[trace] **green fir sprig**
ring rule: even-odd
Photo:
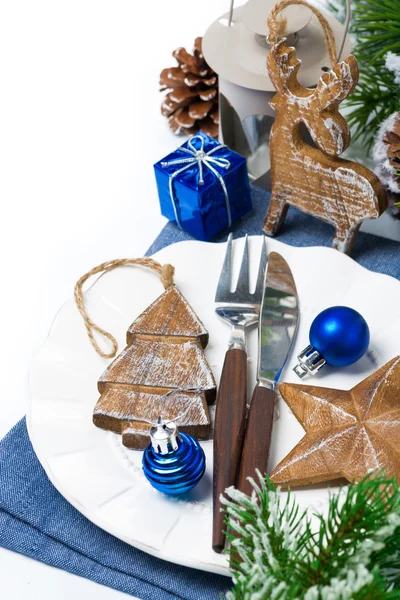
[[[301,511],[293,495],[288,494],[285,498],[269,479],[259,474],[259,482],[251,481],[254,489],[251,498],[232,487],[228,489],[225,504],[231,549],[231,559],[234,588],[227,596],[227,600],[386,600],[400,599],[400,492],[395,481],[382,478],[366,479],[357,484],[342,488],[338,494],[331,494],[327,516],[315,515],[313,523],[307,511]]]
[[[394,112],[400,110],[400,85],[396,78],[395,74],[386,67],[386,58],[389,52],[400,56],[400,0],[352,0],[352,15],[350,30],[355,41],[353,53],[359,61],[360,78],[357,88],[345,102],[350,114],[346,115],[354,135],[354,139],[360,138],[368,151],[371,149],[380,124]],[[328,0],[328,6],[338,19],[343,20],[345,13],[345,0]]]
[[[393,86],[393,74],[382,67],[370,66],[363,65],[360,69],[360,77],[358,85],[346,102],[346,106],[350,109],[346,117],[353,133],[353,139],[360,139],[365,143],[368,150],[370,150],[375,140],[380,125],[392,114],[400,109],[400,85]],[[400,0],[399,1],[399,11],[400,9]]]
[[[400,53],[400,13],[399,0],[353,0],[353,10],[352,29],[357,38],[357,55],[362,64],[381,66],[385,64],[385,55],[389,52]]]

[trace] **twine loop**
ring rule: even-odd
[[[95,267],[82,276],[76,283],[74,291],[74,296],[76,305],[83,319],[89,339],[93,347],[100,356],[104,358],[113,358],[117,354],[118,348],[118,344],[116,338],[110,333],[103,329],[92,320],[89,316],[86,309],[84,299],[83,286],[88,279],[97,274],[109,272],[117,268],[125,266],[138,265],[151,269],[157,272],[164,287],[166,289],[174,285],[173,276],[174,278],[174,267],[169,264],[162,265],[151,258],[141,258],[131,259],[117,259],[105,262]],[[103,351],[94,337],[94,331],[111,342],[112,350],[108,352]]]
[[[166,264],[161,267],[160,279],[165,289],[170,288],[173,284],[173,280],[175,269],[171,264]]]
[[[282,16],[278,18],[280,12],[289,6],[294,5],[299,5],[304,6],[313,12],[313,13],[318,19],[322,27],[330,61],[332,70],[337,65],[336,50],[336,41],[330,24],[320,11],[314,6],[310,4],[305,0],[280,0],[272,9],[267,19],[267,23],[269,30],[269,34],[267,38],[267,43],[274,44],[286,36],[287,19]]]
[[[205,141],[202,136],[196,135],[188,140],[188,148],[180,147],[179,150],[190,155],[188,158],[179,158],[168,161],[164,161],[160,164],[163,168],[175,165],[184,165],[169,176],[169,191],[174,211],[176,223],[182,229],[177,207],[174,189],[174,179],[179,175],[197,163],[199,171],[199,185],[204,185],[204,167],[208,168],[217,178],[223,190],[225,198],[228,222],[228,228],[232,223],[229,197],[225,182],[222,176],[215,167],[226,169],[231,168],[231,162],[227,159],[223,157],[213,156],[214,153],[228,147],[222,143],[208,151],[205,151],[204,146]],[[195,139],[200,140],[200,149],[196,148],[193,143]]]
[[[169,390],[165,393],[157,398],[153,403],[145,412],[142,416],[140,420],[145,420],[149,413],[154,409],[157,404],[161,402],[165,399],[178,393],[187,398],[189,401],[187,408],[182,412],[175,417],[171,419],[165,420],[165,423],[175,423],[184,417],[189,412],[193,405],[193,398],[187,394],[191,393],[194,394],[198,394],[206,391],[206,388],[187,388],[180,387]],[[156,421],[151,424],[155,425]]]

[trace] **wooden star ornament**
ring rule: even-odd
[[[278,387],[281,395],[307,433],[292,450],[278,465],[272,473],[271,478],[274,483],[287,487],[292,487],[333,480],[343,477],[350,482],[356,482],[376,470],[383,471],[387,477],[395,477],[400,483],[400,355],[387,363],[352,389],[347,391],[320,387],[283,383]]]

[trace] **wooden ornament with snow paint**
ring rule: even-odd
[[[93,423],[100,428],[122,434],[122,443],[129,448],[143,449],[148,445],[151,426],[161,414],[165,421],[174,420],[180,414],[180,431],[201,439],[208,439],[211,429],[211,423],[208,405],[214,402],[216,394],[216,384],[204,353],[208,340],[208,333],[191,306],[173,283],[174,267],[168,264],[162,265],[153,259],[147,257],[134,259],[118,259],[100,264],[81,277],[75,287],[75,302],[84,322],[91,343],[98,354],[104,358],[114,358],[119,350],[115,336],[95,324],[88,315],[84,301],[83,286],[88,279],[94,275],[111,271],[119,267],[137,265],[151,269],[159,274],[165,290],[132,324],[127,331],[127,346],[122,352],[106,369],[98,382],[98,389],[101,395],[96,404],[93,415]],[[94,330],[112,343],[112,349],[109,353],[102,349],[94,336]]]
[[[208,439],[212,427],[207,404],[215,401],[216,387],[214,379],[203,350],[208,342],[208,333],[184,297],[175,286],[171,286],[137,318],[129,328],[127,334],[127,346],[105,371],[98,382],[98,388],[101,395],[94,409],[93,422],[98,427],[122,434],[122,441],[125,446],[136,449],[143,449],[148,445],[150,428],[161,412],[165,420],[173,420],[179,414],[184,414],[179,423],[180,430],[200,439]],[[179,388],[186,390],[161,399],[167,392]],[[188,389],[202,390],[194,392],[186,391]]]
[[[289,204],[334,226],[335,230],[333,247],[345,253],[350,253],[360,226],[364,220],[378,218],[386,208],[386,202],[384,188],[376,175],[362,165],[339,157],[350,144],[350,129],[338,109],[339,105],[354,89],[358,81],[358,63],[352,55],[336,65],[336,49],[333,35],[328,24],[316,13],[322,24],[331,48],[332,69],[321,76],[316,89],[308,89],[299,84],[297,77],[301,62],[297,59],[295,49],[286,45],[286,38],[278,39],[271,48],[267,61],[267,70],[277,92],[270,103],[277,115],[271,131],[270,143],[272,186],[271,198],[263,229],[266,234],[274,236],[284,221]],[[306,127],[315,146],[305,141],[302,134],[301,124]],[[290,0],[279,3],[283,7],[291,4]]]
[[[400,357],[398,355],[349,391],[321,387],[282,383],[279,387],[279,392],[307,433],[287,456],[278,465],[272,472],[271,478],[274,483],[286,487],[294,487],[334,480],[343,477],[350,482],[358,482],[369,474],[384,472],[386,478],[394,477],[400,484],[400,454],[398,442],[400,435]]]

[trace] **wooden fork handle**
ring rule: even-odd
[[[246,429],[237,483],[238,489],[247,494],[251,494],[253,488],[246,477],[256,477],[255,470],[258,469],[263,475],[267,472],[268,460],[272,430],[274,414],[275,391],[257,384],[254,389],[249,412]]]
[[[229,349],[226,354],[217,397],[214,431],[214,464],[213,487],[213,539],[212,543],[214,551],[219,553],[223,551],[225,542],[224,525],[225,516],[221,510],[220,496],[227,487],[235,484],[243,442],[246,414],[247,364],[247,355],[245,349]]]

